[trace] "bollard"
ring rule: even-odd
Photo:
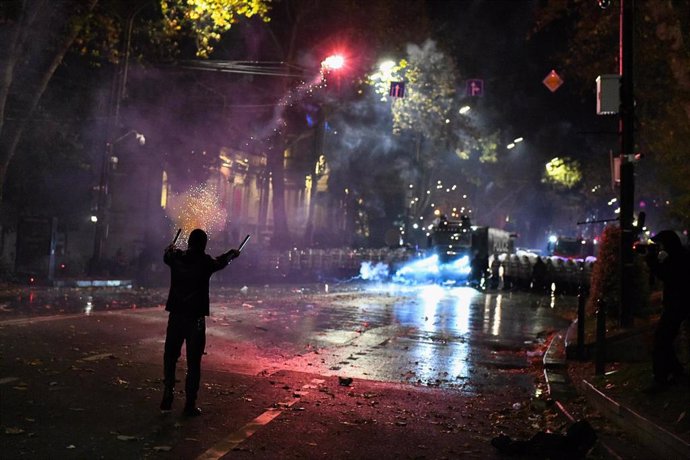
[[[587,297],[585,288],[581,284],[578,288],[578,298],[577,329],[577,359],[582,361],[586,359],[585,352],[585,345],[586,341],[585,332],[585,309]]]
[[[597,307],[596,344],[595,373],[597,375],[602,375],[605,373],[606,351],[605,341],[606,339],[606,307],[604,301],[601,299],[597,299]]]

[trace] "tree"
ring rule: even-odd
[[[333,121],[353,97],[352,89],[360,78],[359,73],[378,57],[373,55],[374,50],[385,49],[396,51],[406,39],[420,35],[419,31],[424,28],[423,1],[408,1],[405,8],[385,0],[365,2],[358,0],[345,0],[336,2],[320,0],[285,0],[273,12],[272,22],[261,25],[263,35],[253,28],[252,37],[258,44],[256,48],[262,59],[284,62],[289,69],[303,69],[303,79],[278,79],[270,91],[275,106],[265,124],[269,129],[260,136],[265,142],[273,186],[274,246],[287,246],[294,240],[287,223],[284,198],[285,150],[304,137],[305,125],[293,122],[314,106],[323,109],[331,106],[329,124]],[[326,87],[313,83],[323,59],[335,51],[343,52],[347,60],[345,68],[337,77],[339,84]],[[313,163],[319,160],[317,156],[309,160]],[[332,90],[335,85],[341,90]],[[319,128],[314,127],[314,136]]]
[[[0,150],[0,202],[2,199],[8,168],[16,153],[29,122],[39,108],[41,99],[56,72],[70,50],[89,56],[97,61],[109,61],[115,64],[123,55],[118,48],[121,38],[122,25],[118,12],[119,2],[114,2],[99,4],[98,0],[81,1],[77,0],[12,0],[3,3],[0,12],[0,38],[5,45],[0,52]],[[167,33],[177,36],[188,28],[196,35],[199,55],[207,55],[212,49],[212,44],[241,17],[259,16],[266,19],[269,0],[219,0],[203,2],[180,0],[161,0],[161,8],[166,14]]]
[[[234,24],[238,23],[241,17],[249,18],[256,16],[268,22],[269,0],[161,0],[161,6],[167,30],[174,35],[178,30],[187,29],[194,37],[196,42],[197,56],[207,58],[213,50],[214,43],[219,41],[223,33],[228,31]]]
[[[621,287],[620,272],[617,268],[620,264],[620,248],[621,232],[619,226],[610,225],[605,228],[601,235],[597,259],[592,271],[589,296],[587,302],[587,313],[593,317],[598,306],[596,301],[601,300],[606,307],[606,313],[609,318],[618,320],[621,313],[620,308]],[[634,292],[631,297],[634,301],[631,309],[634,314],[640,314],[649,307],[650,288],[649,283],[649,272],[643,256],[636,255],[634,259],[635,269],[632,273],[633,279],[628,280]]]
[[[14,156],[24,131],[35,112],[44,93],[51,79],[67,53],[83,30],[88,19],[97,4],[97,0],[91,0],[87,2],[64,2],[66,7],[57,11],[50,7],[51,1],[14,1],[4,6],[2,12],[0,38],[6,43],[0,56],[0,66],[3,70],[0,82],[0,201],[8,167]],[[63,13],[68,7],[72,15]]]
[[[469,183],[478,178],[477,174],[466,174],[471,168],[470,163],[496,162],[496,134],[484,134],[458,113],[463,98],[455,91],[459,81],[456,63],[430,39],[420,45],[408,45],[405,59],[394,65],[390,65],[371,75],[370,82],[379,94],[387,94],[388,88],[385,84],[391,81],[405,81],[405,96],[391,102],[392,130],[401,144],[406,146],[409,164],[403,178],[404,183],[409,185],[406,198],[409,222],[419,223],[421,219],[433,216],[430,205],[435,204],[437,208],[450,215],[454,208],[460,208],[460,199],[436,193],[439,188],[444,192],[451,188],[462,196],[462,187],[457,190],[457,181]],[[449,187],[443,184],[449,181],[455,182]]]
[[[582,175],[579,162],[571,158],[563,158],[555,157],[546,164],[544,177],[544,181],[558,187],[562,187],[567,189],[571,189],[577,185],[582,179]]]

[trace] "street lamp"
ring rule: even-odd
[[[94,240],[92,258],[89,265],[89,271],[93,274],[100,270],[104,241],[107,237],[106,210],[106,200],[108,193],[109,173],[110,163],[118,161],[113,155],[114,145],[131,135],[135,135],[138,142],[142,147],[145,143],[145,136],[133,129],[113,140],[107,140],[101,162],[101,167],[95,215],[91,215],[91,221],[95,223]],[[124,45],[125,60],[118,67],[118,71],[116,75],[114,91],[114,108],[111,109],[107,131],[107,139],[111,137],[112,130],[119,125],[120,109],[121,101],[125,97],[128,74],[131,45],[131,41],[134,19],[151,2],[147,1],[131,13],[127,18],[126,37]]]
[[[141,133],[135,130],[130,130],[130,131],[121,136],[112,142],[113,145],[116,144],[125,138],[133,134],[134,134],[139,145],[144,146],[146,142],[146,140],[145,136]]]
[[[137,141],[141,146],[145,145],[146,140],[143,134],[135,130],[131,130],[111,142],[107,142],[103,153],[96,206],[96,213],[91,216],[91,221],[95,224],[93,253],[89,268],[92,274],[99,271],[100,267],[104,241],[107,237],[106,208],[109,179],[110,163],[114,163],[118,160],[113,155],[113,146],[128,137],[134,135]]]
[[[305,227],[304,244],[309,245],[313,244],[315,206],[317,183],[323,172],[323,166],[322,162],[325,161],[325,154],[326,138],[328,122],[327,121],[329,109],[328,104],[322,102],[319,106],[317,117],[317,122],[315,126],[313,147],[314,149],[313,155],[315,163],[311,173],[312,178],[310,183],[308,207],[307,219]],[[327,81],[327,75],[334,73],[338,80],[338,88],[339,84],[340,71],[345,67],[345,58],[340,54],[333,54],[325,58],[321,63],[321,74],[323,79]]]
[[[636,237],[635,228],[633,224],[635,179],[634,178],[634,133],[635,107],[633,89],[633,50],[634,0],[621,0],[619,14],[620,23],[619,38],[619,67],[621,79],[620,90],[620,108],[619,129],[621,150],[620,179],[620,213],[621,243],[620,249],[621,267],[621,296],[620,321],[621,325],[627,327],[632,326],[633,322],[632,306],[634,301],[631,286],[632,275],[634,271],[634,263],[633,244]],[[600,4],[609,2],[600,0]]]

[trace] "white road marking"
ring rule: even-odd
[[[295,396],[291,401],[275,404],[276,407],[268,409],[250,422],[221,440],[205,452],[196,458],[196,460],[216,460],[221,458],[246,440],[261,428],[269,423],[280,415],[302,398]],[[313,388],[325,380],[317,379],[313,379],[311,384],[306,384],[301,388]],[[300,396],[308,394],[308,392],[300,391],[296,393]]]
[[[146,321],[151,316],[151,320],[158,322],[167,321],[167,314],[158,316],[150,314],[161,314],[161,309],[157,308],[144,308],[102,311],[92,312],[88,314],[84,313],[62,314],[28,317],[8,319],[0,321],[0,326],[20,326],[59,320],[64,320],[83,319],[91,317],[104,316],[136,316]]]

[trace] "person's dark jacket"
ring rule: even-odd
[[[201,251],[193,249],[183,250],[168,248],[164,254],[164,262],[171,267],[171,279],[169,295],[166,305],[166,310],[172,313],[180,314],[192,318],[197,318],[209,315],[209,281],[212,274],[228,265],[230,258],[227,254],[215,258]]]
[[[669,255],[661,261],[656,256],[648,259],[648,262],[651,272],[663,282],[663,304],[665,308],[687,311],[690,307],[687,303],[688,301],[690,285],[690,254],[683,246],[679,237],[675,232],[669,230],[665,230],[658,233],[652,240],[656,243],[662,245],[662,249]]]

